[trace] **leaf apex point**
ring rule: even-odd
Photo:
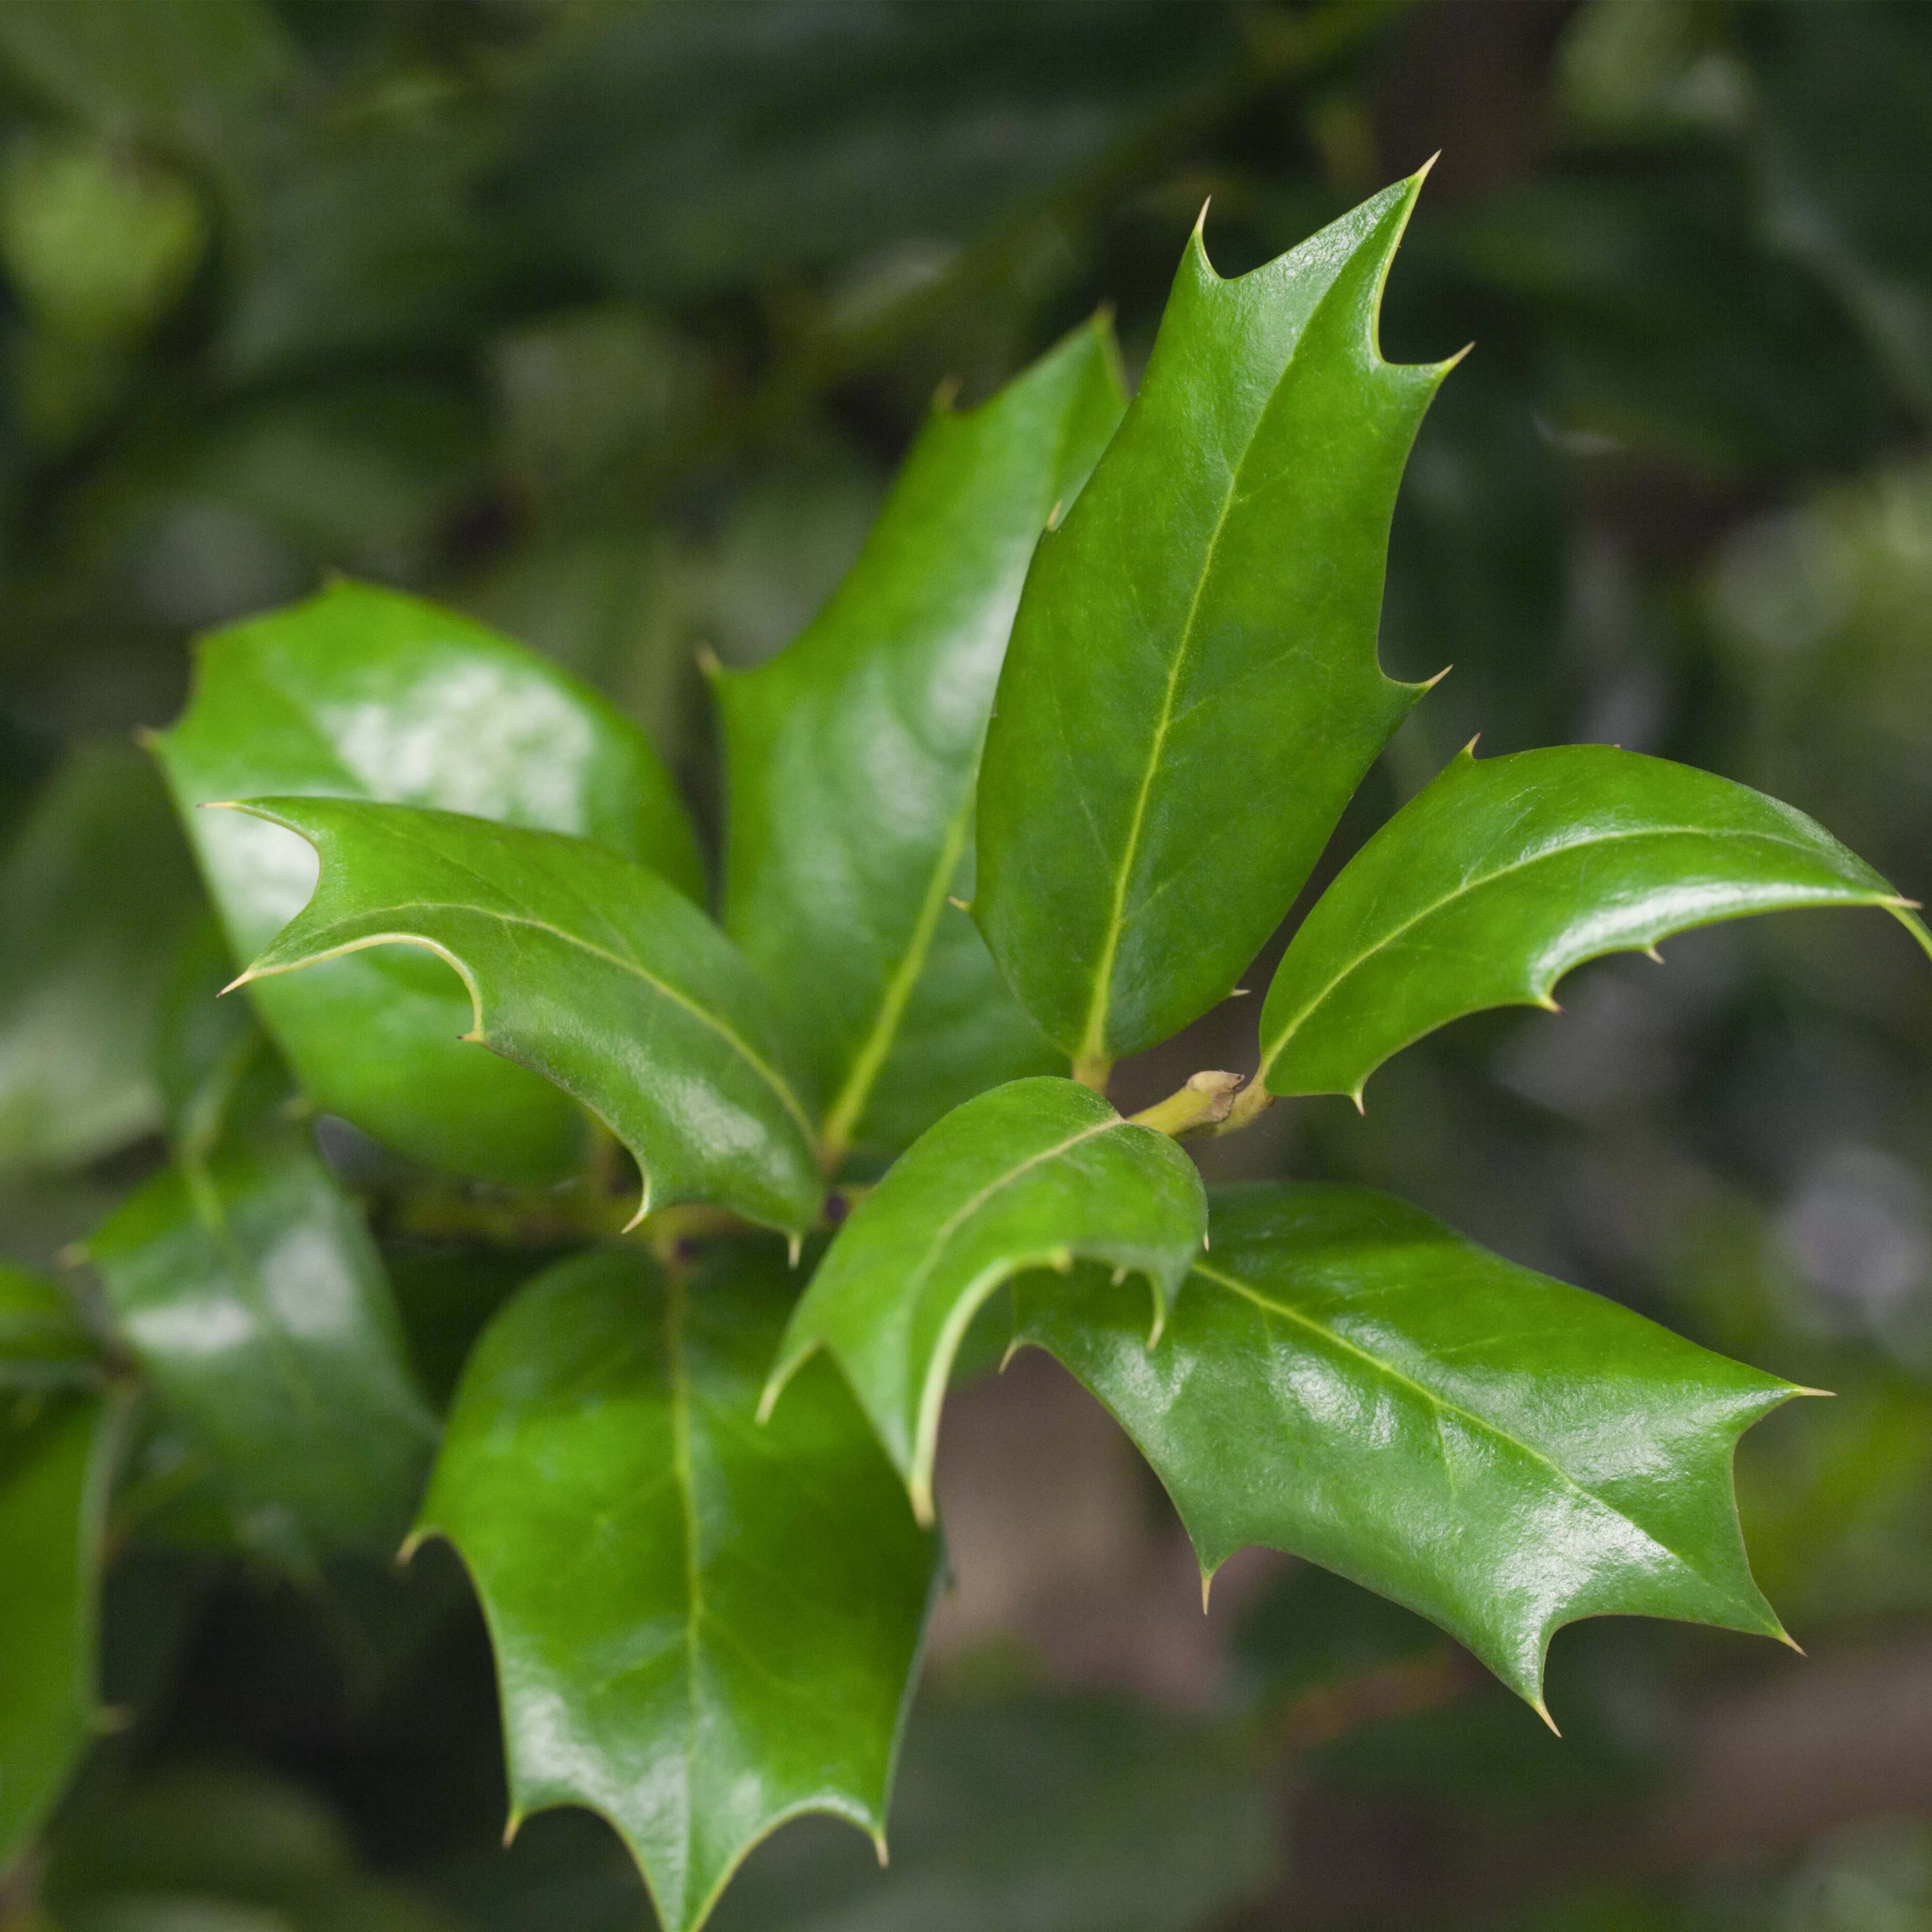
[[[1024,1337],[1016,1337],[1008,1346],[1000,1358],[996,1372],[1003,1375],[1014,1358],[1025,1345]]]
[[[871,1834],[880,1867],[882,1870],[890,1868],[890,1853],[886,1834],[882,1830]]]
[[[1442,157],[1442,149],[1438,148],[1414,172],[1410,178],[1419,190]]]
[[[947,903],[970,916],[972,910],[971,902],[949,893],[947,896]]]
[[[1444,378],[1472,353],[1477,345],[1473,339],[1436,365],[1438,380]]]
[[[709,644],[700,644],[694,651],[694,659],[700,674],[709,681],[715,682],[724,675],[724,668],[716,650]]]
[[[1539,1692],[1529,1700],[1532,1708],[1549,1729],[1552,1735],[1561,1739],[1562,1734],[1550,1712],[1542,1694]]]
[[[962,378],[957,374],[949,374],[941,378],[935,387],[929,406],[934,414],[950,414],[962,388]]]
[[[1365,1117],[1366,1111],[1364,1096],[1366,1082],[1352,1090],[1348,1096],[1352,1101],[1359,1116]]]
[[[794,1270],[799,1267],[802,1257],[803,1239],[802,1234],[795,1231],[788,1234],[788,1264],[789,1268]]]
[[[163,734],[154,728],[142,724],[136,726],[130,734],[133,742],[140,749],[152,753],[158,748],[162,742]]]
[[[394,1560],[394,1567],[399,1569],[408,1567],[416,1552],[433,1532],[427,1526],[418,1526],[410,1531],[399,1546]]]
[[[1789,1393],[1794,1396],[1813,1397],[1826,1399],[1836,1399],[1836,1391],[1806,1385],[1790,1384]]]
[[[909,1494],[915,1520],[922,1529],[931,1530],[934,1526],[936,1516],[930,1475],[929,1472],[922,1474],[915,1474],[909,1485]]]
[[[1480,731],[1473,736],[1462,748],[1458,756],[1474,762],[1476,748],[1482,735]],[[1445,667],[1444,673],[1438,674],[1438,676],[1447,674],[1448,667]]]
[[[256,968],[251,965],[220,988],[217,997],[222,997],[239,988],[258,976]]]

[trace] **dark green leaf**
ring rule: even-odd
[[[236,626],[204,640],[194,702],[158,747],[239,959],[251,958],[299,910],[313,882],[313,859],[284,833],[252,819],[187,808],[266,793],[299,793],[428,806],[591,838],[660,872],[682,890],[700,897],[703,880],[690,826],[662,766],[635,727],[586,688],[522,648],[469,620],[394,592],[342,581],[292,609]],[[468,1003],[440,968],[413,952],[388,950],[338,961],[306,978],[261,986],[253,997],[310,1097],[405,1152],[460,1171],[512,1182],[554,1179],[578,1158],[581,1124],[574,1108],[524,1070],[459,1048]]]
[[[1211,1255],[1190,1276],[1160,1347],[1148,1350],[1131,1300],[1090,1269],[1073,1286],[1032,1278],[1016,1288],[1019,1339],[1047,1348],[1100,1396],[1148,1456],[1177,1503],[1208,1578],[1236,1547],[1261,1543],[1303,1556],[1431,1618],[1540,1711],[1543,1658],[1553,1631],[1578,1617],[1619,1613],[1673,1617],[1773,1636],[1783,1633],[1749,1574],[1731,1487],[1730,1457],[1741,1432],[1798,1390],[1696,1347],[1615,1304],[1502,1261],[1394,1198],[1353,1187],[1306,1185],[1237,1190],[1216,1198]]]
[[[208,1160],[156,1176],[119,1208],[89,1244],[120,1328],[169,1408],[218,1457],[246,1541],[296,1563],[339,1546],[386,1550],[406,1527],[431,1449],[434,1427],[410,1376],[387,1280],[361,1217],[308,1150],[286,1131],[252,1134]]]
[[[104,1396],[0,1396],[0,1875],[53,1804],[92,1732],[99,1551],[116,1438],[117,1404]]]
[[[557,1804],[586,1804],[612,1820],[637,1855],[668,1932],[697,1927],[748,1848],[787,1816],[819,1810],[846,1818],[883,1843],[891,1764],[932,1577],[934,1554],[860,1414],[828,1364],[818,1364],[770,1426],[756,1426],[753,1408],[794,1291],[780,1252],[746,1244],[718,1252],[696,1280],[668,1282],[644,1256],[614,1251],[563,1263],[524,1288],[484,1334],[462,1383],[422,1522],[455,1543],[476,1582],[497,1651],[515,1819]]]
[[[980,876],[974,914],[1020,998],[1054,1040],[1094,1070],[1168,1036],[1228,993],[1298,892],[1346,802],[1419,692],[1383,676],[1375,652],[1388,536],[1397,484],[1418,424],[1447,366],[1390,366],[1376,349],[1376,320],[1382,284],[1420,185],[1419,176],[1386,190],[1276,261],[1232,282],[1214,274],[1197,230],[1187,249],[1139,395],[1066,522],[1042,540],[1022,598],[987,740],[979,794]]]
[[[130,747],[94,746],[72,753],[16,832],[0,871],[0,1167],[62,1166],[88,1160],[158,1125],[162,1107],[148,1066],[169,959],[196,916],[198,898],[191,862],[151,770]]]
[[[1197,1932],[1266,1881],[1273,1859],[1272,1792],[1236,1738],[1223,1729],[1130,1702],[1040,1698],[914,1712],[892,1808],[892,1863],[884,1872],[844,1834],[812,1823],[788,1829],[754,1855],[719,1910],[718,1932]]]
[[[1006,990],[976,931],[946,899],[971,892],[972,782],[1014,608],[1034,545],[1056,505],[1073,499],[1118,421],[1123,404],[1110,332],[1100,322],[1082,330],[981,409],[957,416],[942,404],[929,419],[856,566],[819,618],[788,650],[754,672],[719,680],[730,804],[724,922],[770,982],[826,1097],[825,1142],[834,1156],[852,1145],[892,1150],[988,1084],[1051,1068],[1056,1057]]]
[[[58,1286],[4,1262],[0,1262],[0,1402],[14,1391],[45,1390],[83,1384],[94,1379],[97,1373],[94,1346],[68,1298]]]
[[[1295,934],[1271,986],[1262,1017],[1262,1070],[1268,1090],[1282,1094],[1360,1093],[1370,1072],[1397,1050],[1456,1017],[1496,1005],[1552,1004],[1551,988],[1575,964],[1616,950],[1648,948],[1668,934],[1732,917],[1801,906],[1880,905],[1894,912],[1931,953],[1932,938],[1891,886],[1803,814],[1744,787],[1690,767],[1601,746],[1530,752],[1478,762],[1466,750],[1368,842],[1325,892]]]
[[[824,1192],[806,1106],[784,1070],[763,986],[717,927],[658,876],[591,842],[443,812],[331,800],[285,798],[251,802],[248,814],[300,832],[322,855],[314,898],[242,976],[249,983],[398,941],[426,949],[456,971],[469,993],[470,1026],[463,1036],[542,1074],[593,1110],[631,1150],[644,1175],[646,1206],[700,1198],[737,1210],[753,1220],[801,1234],[812,1220]]]
[[[966,1102],[927,1132],[862,1202],[836,1238],[790,1322],[763,1403],[769,1413],[787,1380],[818,1347],[827,1348],[845,1372],[925,1522],[932,1520],[932,1472],[941,1406],[956,1354],[974,1314],[1005,1281],[1027,1268],[1071,1267],[1076,1256],[1145,1276],[1154,1291],[1154,1330],[1201,1247],[1208,1220],[1205,1197],[1192,1162],[1168,1136],[1123,1119],[1102,1097],[1069,1080],[1045,1076],[1012,1082]]]

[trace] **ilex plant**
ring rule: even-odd
[[[1258,1011],[1252,1074],[1203,1069],[1163,1103],[1125,1118],[1107,1097],[1115,1064],[1169,1039],[1234,991],[1303,889],[1348,801],[1426,687],[1386,677],[1376,648],[1390,520],[1411,442],[1449,364],[1394,366],[1379,352],[1377,309],[1420,177],[1392,187],[1273,263],[1226,280],[1192,238],[1138,394],[1127,400],[1106,324],[1084,327],[976,410],[934,410],[850,576],[790,648],[753,671],[716,674],[725,798],[722,875],[710,878],[678,790],[638,730],[592,694],[500,636],[404,596],[346,584],[206,640],[191,704],[156,748],[220,916],[163,1028],[174,1164],[116,1212],[91,1252],[147,1401],[205,1446],[244,1540],[283,1562],[445,1537],[468,1566],[495,1643],[514,1816],[568,1803],[602,1812],[628,1841],[671,1932],[698,1927],[751,1846],[796,1813],[832,1812],[885,1843],[895,1752],[938,1572],[933,1462],[962,1341],[982,1313],[1085,1382],[1147,1455],[1195,1540],[1204,1580],[1244,1544],[1292,1551],[1434,1619],[1539,1711],[1550,1636],[1578,1617],[1634,1612],[1780,1635],[1748,1566],[1730,1484],[1740,1433],[1799,1390],[1480,1249],[1412,1206],[1363,1188],[1280,1182],[1209,1195],[1185,1143],[1242,1129],[1279,1096],[1352,1095],[1388,1057],[1463,1014],[1540,1003],[1578,963],[1718,920],[1802,906],[1880,908],[1932,940],[1890,886],[1802,814],[1709,773],[1600,746],[1455,760],[1361,847],[1298,925]],[[0,1714],[0,1824],[17,1843],[56,1792],[85,1727],[94,1570],[117,1436],[85,1349],[34,1283],[0,1310],[0,1374],[51,1391],[10,1451],[0,1528],[48,1691]],[[441,1430],[412,1379],[378,1248],[300,1120],[316,1110],[562,1228],[576,1250],[524,1283],[476,1342]]]

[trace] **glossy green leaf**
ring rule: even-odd
[[[974,1316],[1004,1282],[1028,1268],[1070,1267],[1076,1256],[1146,1277],[1154,1292],[1153,1328],[1158,1334],[1168,1301],[1200,1251],[1208,1220],[1205,1197],[1192,1162],[1168,1136],[1123,1119],[1102,1097],[1069,1080],[1044,1076],[1012,1082],[966,1102],[927,1132],[861,1202],[833,1241],[791,1321],[763,1402],[770,1414],[788,1379],[818,1347],[827,1348],[847,1375],[925,1522],[932,1520],[932,1474],[940,1410],[956,1354]]]
[[[148,1064],[169,961],[201,904],[190,859],[152,772],[130,746],[88,745],[71,752],[15,832],[0,871],[0,1168],[64,1166],[87,1161],[155,1127],[162,1108]]]
[[[1447,366],[1394,367],[1380,358],[1375,328],[1382,281],[1420,186],[1420,176],[1386,190],[1276,261],[1232,281],[1215,274],[1198,230],[1188,246],[1139,394],[1078,503],[1040,548],[1022,597],[987,740],[979,790],[980,871],[974,914],[1016,992],[1053,1040],[1094,1069],[1167,1036],[1227,994],[1289,907],[1351,795],[1420,689],[1384,678],[1376,662],[1376,628],[1394,495],[1412,439]]]
[[[1895,912],[1931,952],[1932,939],[1888,884],[1803,814],[1750,789],[1698,770],[1605,746],[1571,746],[1477,760],[1467,749],[1372,838],[1330,885],[1298,931],[1277,971],[1263,1010],[1262,1069],[1267,1087],[1276,1094],[1360,1093],[1370,1072],[1400,1048],[1457,1016],[1504,1004],[1552,1004],[1551,988],[1574,965],[1612,951],[1647,948],[1672,932],[1749,914],[1805,906],[1883,906]]]
[[[710,919],[657,875],[591,842],[436,812],[328,799],[254,801],[247,813],[302,834],[322,856],[314,898],[242,976],[249,984],[394,942],[426,949],[454,970],[467,990],[470,1024],[462,1036],[542,1075],[592,1109],[630,1149],[643,1172],[647,1207],[699,1198],[736,1210],[752,1220],[802,1234],[824,1192],[806,1102],[784,1067],[764,988]]]
[[[119,1328],[166,1406],[216,1456],[244,1540],[275,1557],[298,1564],[337,1547],[390,1550],[406,1526],[431,1452],[434,1425],[412,1381],[388,1281],[360,1215],[298,1137],[286,1130],[250,1132],[211,1157],[154,1177],[116,1212],[89,1244]]]
[[[817,1364],[768,1427],[754,1423],[757,1392],[795,1291],[781,1250],[743,1244],[716,1251],[689,1285],[668,1280],[640,1253],[610,1252],[566,1262],[524,1288],[484,1334],[461,1384],[422,1522],[455,1543],[476,1580],[496,1649],[515,1819],[558,1804],[588,1804],[613,1822],[638,1857],[667,1932],[692,1932],[748,1849],[782,1820],[812,1810],[842,1816],[883,1843],[892,1762],[934,1571],[934,1543],[919,1531],[864,1420],[829,1364]]]
[[[0,1262],[0,1402],[13,1392],[76,1387],[94,1381],[98,1373],[94,1348],[70,1299],[58,1286],[4,1262]]]
[[[972,924],[947,901],[971,893],[973,783],[994,686],[1029,559],[1055,507],[1072,501],[1118,420],[1124,403],[1110,331],[1098,322],[1081,330],[980,409],[958,415],[941,402],[927,422],[856,565],[819,617],[791,646],[755,670],[718,680],[730,805],[724,923],[768,981],[826,1096],[827,1145],[894,1150],[989,1083],[1052,1069],[1057,1057],[1009,993]]]
[[[92,1734],[98,1574],[103,1528],[118,1430],[118,1405],[109,1396],[66,1395],[50,1399],[0,1394],[0,1875],[3,1875],[53,1804]]]
[[[254,956],[301,908],[314,881],[313,856],[286,832],[254,820],[188,808],[251,796],[296,793],[424,806],[588,838],[656,870],[692,897],[702,897],[702,874],[690,826],[664,767],[636,728],[586,688],[513,642],[469,620],[393,592],[340,581],[303,604],[220,632],[202,641],[193,702],[157,747],[240,961]],[[261,985],[253,996],[310,1097],[406,1154],[484,1178],[520,1182],[558,1178],[579,1158],[581,1119],[567,1101],[522,1069],[458,1048],[468,1002],[440,968],[416,952],[382,950],[341,960],[305,978]]]
[[[1216,1196],[1211,1254],[1196,1264],[1159,1348],[1148,1351],[1130,1299],[1090,1269],[1074,1285],[1031,1278],[1016,1287],[1018,1339],[1048,1348],[1114,1412],[1160,1474],[1190,1531],[1206,1579],[1241,1545],[1263,1544],[1308,1558],[1438,1622],[1540,1711],[1544,1656],[1553,1631],[1580,1616],[1641,1613],[1775,1636],[1782,1631],[1749,1574],[1731,1488],[1730,1459],[1741,1432],[1798,1390],[1686,1342],[1619,1306],[1503,1261],[1394,1198],[1353,1186],[1258,1186]]]

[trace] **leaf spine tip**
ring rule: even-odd
[[[624,1235],[634,1232],[647,1216],[651,1208],[651,1185],[648,1170],[644,1170],[644,1178],[639,1203],[636,1210],[620,1232]],[[638,1163],[641,1170],[644,1164],[640,1160]]]
[[[802,1235],[796,1232],[792,1232],[788,1235],[788,1268],[796,1270],[802,1258]]]
[[[947,903],[964,913],[970,914],[972,909],[970,902],[953,895],[947,895]]]
[[[1064,508],[1064,498],[1060,498],[1056,500],[1046,518],[1046,528],[1049,532],[1058,530]]]
[[[1532,1708],[1546,1724],[1552,1734],[1560,1739],[1562,1735],[1550,1712],[1542,1695],[1540,1692],[1530,1701]]]
[[[1116,1268],[1112,1272],[1110,1280],[1110,1286],[1117,1287],[1123,1284],[1126,1278],[1129,1269],[1124,1264]]]
[[[694,651],[694,659],[700,672],[707,680],[716,681],[723,675],[724,668],[714,649],[708,644],[700,644]]]
[[[1202,1244],[1204,1252],[1211,1250],[1211,1238],[1210,1232],[1204,1231]]]
[[[1449,675],[1453,668],[1453,664],[1446,664],[1436,674],[1420,682],[1420,691],[1424,695],[1432,691]]]
[[[1792,1396],[1828,1399],[1835,1399],[1838,1392],[1802,1384],[1790,1384],[1789,1392]]]
[[[1366,1111],[1364,1097],[1365,1082],[1351,1091],[1349,1096],[1359,1116],[1365,1116]]]
[[[1807,1658],[1807,1652],[1780,1625],[1775,1632],[1777,1639],[1801,1658]]]
[[[754,1414],[754,1420],[761,1426],[766,1424],[783,1387],[782,1370],[776,1370],[762,1390]]]
[[[524,1819],[521,1812],[512,1808],[507,1819],[502,1842],[504,1849],[508,1850],[520,1828]]]
[[[1211,1586],[1214,1573],[1210,1570],[1204,1570],[1202,1575],[1202,1606],[1203,1616],[1207,1615],[1209,1612]]]
[[[405,1538],[398,1549],[394,1560],[395,1567],[400,1569],[409,1565],[416,1553],[430,1532],[427,1528],[419,1526],[412,1530]]]
[[[883,1831],[873,1834],[873,1843],[880,1869],[886,1869],[890,1864],[890,1852],[886,1837]]]
[[[1666,963],[1661,953],[1655,944],[1642,948],[1644,956],[1660,965]]]
[[[932,1529],[936,1520],[930,1472],[915,1473],[909,1484],[909,1495],[916,1521],[921,1528]]]
[[[1442,150],[1439,148],[1419,166],[1409,178],[1418,189],[1426,181],[1428,176],[1441,158]]]
[[[1477,345],[1473,338],[1435,366],[1438,380],[1443,380],[1472,353]]]
[[[1482,734],[1478,732],[1462,747],[1459,756],[1474,761],[1475,749]]]
[[[158,749],[162,742],[162,734],[153,728],[142,724],[134,728],[130,734],[131,740],[140,749],[151,753]]]
[[[1231,998],[1250,997],[1252,989],[1246,987],[1238,986],[1231,989],[1227,997]]]
[[[962,379],[956,374],[948,374],[941,379],[935,388],[929,407],[934,414],[951,414],[962,388]]]
[[[220,988],[217,998],[220,997],[238,989],[257,976],[256,967],[251,966]]]
[[[1001,1358],[996,1372],[1003,1375],[1013,1358],[1025,1345],[1024,1338],[1016,1337],[1010,1343]]]

